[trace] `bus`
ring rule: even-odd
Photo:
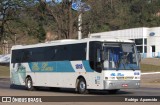
[[[45,43],[41,43],[32,45],[16,45],[11,48],[10,73],[11,85],[21,85],[25,86],[29,90],[33,90],[37,87],[65,88],[74,88],[78,93],[83,94],[92,89],[97,90],[106,90],[110,93],[115,93],[121,89],[140,88],[140,76],[141,72],[140,70],[139,59],[136,47],[134,42],[130,40],[114,39],[89,38],[85,39],[77,40],[63,40],[53,41]]]

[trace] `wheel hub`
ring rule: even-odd
[[[31,80],[28,80],[27,86],[29,87],[27,88],[31,88]]]
[[[80,82],[80,88],[81,90],[85,90],[85,84],[82,80],[82,82]]]

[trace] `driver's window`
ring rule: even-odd
[[[109,49],[108,48],[104,48],[104,59],[103,66],[104,64],[104,69],[108,69],[109,67]]]
[[[105,54],[104,52],[104,62],[103,66],[104,64],[104,69],[114,69],[118,67],[120,59],[120,53],[119,55],[120,51],[120,48],[118,47],[105,47],[104,50]]]

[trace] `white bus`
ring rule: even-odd
[[[92,89],[103,90],[107,90],[111,93],[116,93],[119,89],[138,88],[140,87],[140,73],[138,55],[136,48],[135,43],[130,40],[111,39],[89,38],[90,39],[72,40],[64,40],[54,41],[47,43],[43,43],[31,45],[17,45],[12,47],[11,52],[10,71],[11,85],[22,85],[26,86],[28,90],[32,90],[36,87],[44,87],[65,88],[74,88],[79,93],[84,94],[88,90]]]

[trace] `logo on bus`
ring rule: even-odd
[[[117,76],[123,76],[125,75],[121,73],[117,73]]]
[[[83,69],[83,65],[81,64],[76,64],[75,67],[76,65],[76,69]]]
[[[134,75],[140,75],[140,73],[138,72],[134,72]]]
[[[114,73],[112,73],[111,76],[116,76],[116,74]]]
[[[120,73],[115,74],[117,73],[111,73],[111,76],[124,76],[124,74]]]

